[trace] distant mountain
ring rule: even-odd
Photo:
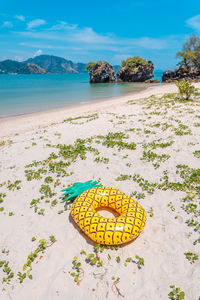
[[[45,69],[38,66],[38,65],[30,63],[27,63],[23,65],[20,69],[20,74],[42,74],[47,73]]]
[[[85,64],[81,63],[74,63],[71,61],[60,57],[49,55],[42,55],[38,56],[34,57],[36,58],[31,58],[24,62],[27,63],[32,63],[37,65],[42,68],[44,68],[47,72],[48,73],[81,73],[86,72],[85,68]]]
[[[0,74],[37,74],[46,73],[46,70],[41,68],[38,66],[34,64],[27,63],[10,60],[6,60],[1,62],[0,63]]]
[[[20,62],[11,60],[7,60],[0,62],[0,74],[33,74],[54,73],[85,73],[86,69],[85,68],[86,64],[82,63],[74,63],[71,61],[60,57],[49,55],[41,55],[33,58],[29,58],[29,59],[23,62]]]
[[[0,74],[18,73],[19,73],[21,66],[22,68],[22,63],[16,61],[10,60],[7,60],[0,62]]]

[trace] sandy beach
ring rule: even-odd
[[[177,89],[174,84],[163,84],[149,87],[145,90],[133,95],[65,108],[0,119],[0,279],[1,285],[0,300],[42,300],[108,299],[147,300],[166,300],[173,289],[178,288],[185,293],[185,300],[200,300],[200,201],[200,95],[188,102],[182,102],[176,99]],[[70,215],[70,205],[65,205],[60,190],[77,182],[84,182],[88,180],[99,180],[102,185],[119,189],[131,196],[141,204],[147,213],[147,223],[139,237],[131,243],[115,249],[103,249],[96,254],[102,262],[102,266],[93,265],[87,258],[90,253],[95,254],[94,245],[75,225]],[[130,143],[135,143],[135,150],[129,148]],[[76,279],[77,263],[80,275]],[[100,212],[105,216],[112,216],[107,212]],[[200,88],[199,82],[195,87]]]

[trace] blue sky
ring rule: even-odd
[[[22,0],[1,0],[0,7],[0,61],[8,58],[21,60],[41,54],[49,54],[61,56],[76,62],[83,62],[94,61],[104,59],[113,64],[120,64],[121,60],[131,56],[139,55],[149,60],[152,60],[156,69],[173,69],[176,65],[177,61],[174,54],[181,49],[181,45],[190,34],[194,33],[200,36],[200,0],[169,0],[165,1],[157,0],[131,0],[115,0],[111,1],[107,0],[95,1],[59,0],[55,1],[37,0],[32,1]]]

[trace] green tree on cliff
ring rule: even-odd
[[[108,63],[104,60],[99,60],[101,61],[93,62],[89,62],[86,66],[86,70],[89,72],[91,72],[93,68],[97,65],[100,65]]]
[[[86,66],[86,69],[89,73],[92,69],[96,64],[95,62],[89,62]]]
[[[177,64],[181,67],[185,67],[191,69],[198,68],[199,70],[200,66],[200,37],[199,37],[195,35],[191,35],[182,46],[182,51],[178,51],[176,55],[177,57],[181,59],[179,63]]]
[[[134,56],[136,57],[130,57],[125,60],[122,60],[122,67],[125,67],[126,69],[133,70],[138,67],[142,65],[143,66],[145,66],[149,64],[151,62],[149,62],[145,59],[143,59],[143,58],[139,56]]]

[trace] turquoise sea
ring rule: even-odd
[[[102,99],[122,96],[131,93],[139,91],[145,88],[147,84],[139,83],[121,83],[89,84],[89,76],[86,72],[81,74],[49,74],[41,75],[43,74],[31,75],[0,75],[0,118],[8,116],[22,114],[66,106],[67,105],[75,103],[86,103]],[[155,72],[155,78],[159,79],[162,75],[161,72]]]

